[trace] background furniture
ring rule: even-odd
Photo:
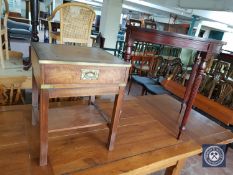
[[[194,103],[193,105],[199,109],[210,115],[216,119],[229,126],[229,125],[233,125],[233,117],[232,112],[233,114],[233,109],[228,108],[224,106],[219,103],[209,99],[209,98],[202,95],[203,94],[198,93],[194,101]],[[163,87],[170,92],[175,95],[179,97],[179,98],[183,98],[185,93],[186,88],[178,83],[171,80],[166,80],[162,82]]]
[[[4,64],[4,56],[8,61],[9,59],[9,54],[8,43],[8,39],[7,22],[9,10],[8,1],[6,0],[4,0],[5,8],[5,12],[4,17],[2,22],[2,16],[1,18],[0,27],[1,31],[0,38],[0,56],[1,66],[4,70],[5,65]],[[1,6],[0,11],[0,16],[2,13],[2,0],[0,0],[0,8]]]
[[[179,139],[180,135],[186,124],[192,108],[193,103],[202,80],[202,77],[204,73],[206,65],[206,61],[207,61],[215,55],[221,52],[222,45],[227,43],[215,40],[208,40],[200,38],[183,35],[175,33],[158,31],[156,30],[137,28],[139,27],[128,26],[127,29],[126,40],[125,51],[125,55],[124,59],[127,61],[130,61],[134,41],[146,42],[159,44],[182,48],[187,48],[197,50],[199,53],[195,60],[186,90],[181,107],[181,111],[185,103],[186,107],[181,125],[179,129],[179,133],[177,137]]]
[[[51,15],[48,19],[49,23],[49,43],[52,43],[52,39],[59,40],[62,45],[66,42],[77,43],[86,45],[89,43],[92,26],[92,22],[93,22],[95,17],[95,13],[93,9],[90,7],[82,3],[73,2],[71,3],[66,3],[59,6],[53,11]],[[53,32],[51,23],[53,19],[57,12],[60,12],[60,31],[54,31]]]
[[[31,38],[31,26],[32,25],[21,22],[18,22],[8,19],[7,24],[10,37],[11,38],[18,38],[30,40]]]
[[[88,127],[100,125],[107,121],[109,127],[108,146],[108,150],[113,150],[119,121],[122,102],[124,94],[124,90],[127,82],[130,65],[116,58],[110,54],[98,48],[94,48],[60,45],[56,45],[40,43],[32,43],[31,56],[33,71],[33,99],[32,103],[34,115],[33,116],[33,120],[35,123],[38,109],[38,93],[40,93],[40,109],[39,113],[40,119],[40,165],[42,166],[47,164],[48,141],[48,132],[54,132],[58,131]],[[86,109],[85,118],[88,118],[88,113],[90,121],[96,120],[94,118],[104,118],[99,120],[99,123],[83,124],[82,122],[82,126],[72,126],[75,124],[66,118],[63,123],[67,123],[58,128],[48,127],[49,98],[80,96],[84,96],[105,95],[108,94],[115,94],[115,100],[111,119],[106,119],[105,115],[99,115],[94,111],[92,106],[83,106],[78,110]],[[96,106],[91,98],[89,103]],[[72,117],[72,114],[66,113],[63,115],[67,115]]]
[[[25,104],[21,91],[21,87],[23,83],[26,79],[26,77],[21,76],[23,77],[17,76],[19,77],[3,78],[0,77],[0,105],[14,105],[19,103],[21,99],[21,103]]]
[[[9,51],[9,60],[6,60],[5,63],[5,69],[0,69],[0,78],[4,79],[8,79],[10,81],[11,79],[15,79],[17,77],[26,77],[25,81],[21,84],[21,89],[32,89],[32,73],[31,69],[30,69],[26,71],[22,68],[24,68],[22,61],[22,55],[24,55],[20,52],[13,51]]]

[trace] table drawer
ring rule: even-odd
[[[53,65],[49,64],[47,65],[43,65],[44,73],[44,83],[47,84],[119,84],[126,83],[127,81],[129,68],[127,67],[118,67],[98,66],[94,66],[72,65]]]

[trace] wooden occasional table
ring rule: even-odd
[[[32,43],[31,52],[31,56],[33,71],[33,94],[32,99],[33,111],[32,120],[35,125],[38,108],[38,98],[40,93],[40,108],[39,112],[40,130],[40,165],[42,166],[47,164],[48,141],[48,132],[50,132],[48,128],[49,98],[80,96],[90,96],[112,94],[116,94],[111,120],[109,124],[108,150],[113,150],[118,125],[119,121],[122,102],[124,94],[124,90],[127,82],[130,65],[127,63],[120,60],[108,53],[98,48],[92,48],[72,46],[62,45],[56,45],[40,43]],[[63,129],[64,130],[80,128],[77,126],[73,126]],[[57,130],[53,128],[52,132],[61,130],[61,128],[57,129]],[[91,97],[90,103],[94,104]],[[81,126],[84,127],[89,127],[93,125]],[[65,115],[70,115],[66,113]]]

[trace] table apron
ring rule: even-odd
[[[88,96],[103,95],[118,94],[119,92],[119,86],[109,86],[111,87],[105,86],[107,87],[95,87],[87,88],[89,87],[78,88],[56,89],[49,89],[49,98],[67,97],[78,96]]]

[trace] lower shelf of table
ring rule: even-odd
[[[49,109],[48,118],[48,131],[49,133],[61,131],[65,131],[69,130],[76,129],[91,127],[102,125],[107,125],[108,123],[105,119],[101,113],[95,106],[91,105],[83,104],[85,105],[77,105],[61,107],[57,107],[51,108]]]

